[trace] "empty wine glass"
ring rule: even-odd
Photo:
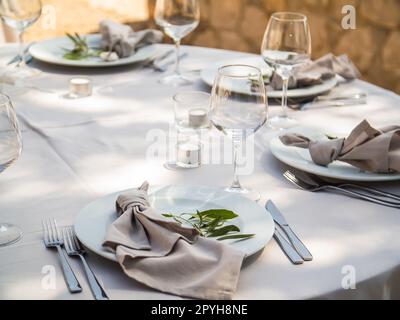
[[[311,36],[307,17],[303,14],[287,12],[279,12],[272,15],[266,30],[263,41],[261,51],[263,57],[267,64],[276,70],[275,71],[282,79],[282,111],[279,116],[271,118],[269,122],[270,126],[277,129],[286,129],[295,126],[297,122],[288,116],[287,108],[288,84],[294,68],[302,65],[310,60],[311,52]]]
[[[0,173],[2,172],[16,161],[20,156],[22,149],[22,141],[21,134],[15,112],[9,97],[3,94],[0,94]],[[20,229],[18,227],[4,223],[0,223],[0,246],[8,245],[17,241],[21,238],[22,234]]]
[[[176,65],[174,74],[166,77],[161,80],[161,83],[168,85],[177,86],[187,85],[192,83],[192,81],[181,74],[180,65],[180,44],[182,39],[194,30],[196,29],[200,21],[200,8],[197,0],[157,0],[155,11],[155,21],[164,31],[168,36],[174,40],[176,47]]]
[[[0,0],[0,15],[4,23],[17,31],[20,46],[19,57],[20,59],[17,65],[18,69],[15,75],[18,78],[18,71],[23,74],[24,77],[28,77],[37,74],[37,70],[27,68],[26,63],[26,57],[27,53],[24,47],[23,37],[26,30],[38,20],[42,11],[42,4],[40,0]]]
[[[214,126],[232,139],[234,152],[234,180],[232,186],[226,189],[227,191],[244,195],[253,200],[257,201],[261,198],[259,193],[242,187],[239,180],[238,173],[238,158],[241,147],[248,137],[253,134],[266,123],[268,114],[268,107],[265,88],[262,73],[258,68],[245,65],[231,65],[220,68],[213,87],[212,91],[210,119]]]

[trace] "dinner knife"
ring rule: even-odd
[[[278,229],[279,228],[275,228],[274,238],[277,242],[281,248],[282,250],[291,261],[294,265],[299,265],[304,263],[304,261],[297,252],[292,246],[285,238]]]
[[[290,227],[285,218],[280,211],[270,199],[266,205],[266,209],[270,212],[274,220],[282,229],[288,237],[293,246],[300,256],[306,261],[313,261],[313,256]]]

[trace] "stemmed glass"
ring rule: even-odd
[[[258,68],[245,65],[231,65],[220,68],[213,87],[212,91],[210,119],[214,126],[232,139],[234,152],[234,177],[232,186],[226,189],[227,191],[244,195],[253,200],[257,201],[261,198],[259,193],[242,187],[239,180],[238,171],[238,159],[239,153],[243,144],[249,136],[253,134],[266,123],[268,116],[268,106],[262,73]]]
[[[174,40],[176,47],[176,65],[174,74],[166,77],[161,80],[161,83],[174,86],[181,86],[190,84],[193,82],[181,74],[180,65],[180,45],[183,38],[196,29],[200,21],[200,7],[197,0],[157,0],[155,11],[155,21],[164,31],[168,36]]]
[[[294,68],[302,65],[310,60],[311,52],[311,36],[307,17],[303,14],[287,12],[274,13],[271,17],[265,33],[261,49],[261,53],[267,64],[273,68],[282,79],[283,83],[282,102],[282,112],[279,116],[271,118],[269,122],[270,126],[277,129],[286,129],[296,125],[296,121],[288,116],[287,108],[288,104],[288,87],[290,78]]]
[[[20,156],[22,149],[22,141],[21,134],[15,112],[9,97],[3,94],[0,94],[0,173],[2,172],[16,161]],[[22,234],[19,228],[10,224],[0,223],[0,246],[8,245],[17,241],[21,238]]]
[[[42,11],[42,4],[40,0],[0,0],[0,15],[5,24],[17,31],[20,45],[20,51],[19,53],[20,61],[17,65],[18,69],[16,73],[16,77],[20,72],[24,77],[28,77],[36,75],[38,70],[27,68],[25,61],[26,61],[26,54],[24,46],[23,38],[25,31],[39,19]]]

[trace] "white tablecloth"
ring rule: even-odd
[[[45,73],[30,85],[55,92],[51,94],[38,90],[30,90],[23,94],[14,90],[11,94],[23,128],[24,148],[22,158],[0,176],[0,221],[17,224],[23,229],[24,239],[13,246],[0,248],[0,299],[93,299],[79,263],[71,262],[85,291],[81,294],[72,296],[67,292],[55,252],[46,250],[41,241],[41,219],[55,216],[61,225],[71,225],[79,211],[85,204],[105,194],[138,186],[145,180],[155,184],[202,184],[226,187],[232,180],[232,167],[228,165],[204,166],[197,170],[181,171],[169,171],[159,162],[146,161],[146,151],[151,142],[146,140],[147,131],[157,128],[166,131],[173,120],[172,95],[180,91],[194,89],[209,90],[199,79],[192,88],[174,89],[156,83],[162,74],[132,66],[106,70],[75,70],[35,63]],[[277,133],[264,129],[257,133],[255,172],[242,178],[243,185],[262,191],[262,204],[269,199],[273,199],[313,253],[315,261],[294,267],[284,255],[275,242],[271,241],[263,252],[245,263],[235,299],[395,298],[400,298],[400,214],[398,210],[383,207],[333,194],[322,193],[314,194],[301,191],[291,185],[282,177],[283,165],[272,156],[268,148],[268,140]],[[398,95],[361,81],[357,81],[341,88],[341,90],[362,90],[370,95],[368,104],[363,106],[310,110],[293,114],[302,125],[317,127],[326,131],[347,132],[365,118],[377,126],[400,123],[400,99]],[[123,275],[118,265],[89,253],[88,259],[112,299],[173,299],[177,298],[145,288]],[[245,55],[240,53],[193,47],[183,47],[190,55],[184,60],[183,69],[197,69],[218,60]],[[71,100],[59,98],[67,89],[68,80],[73,74],[92,75],[96,93],[87,99]],[[341,287],[347,266],[354,267],[357,285],[356,290],[346,290]],[[55,266],[56,288],[44,287],[46,266]],[[388,183],[375,186],[400,194],[399,183]],[[1,47],[1,64],[10,56],[9,48]]]

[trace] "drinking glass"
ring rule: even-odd
[[[243,188],[240,183],[238,173],[238,158],[242,145],[250,135],[254,134],[259,129],[266,123],[268,116],[268,107],[265,88],[262,73],[258,68],[245,65],[231,65],[220,68],[214,83],[212,91],[210,119],[214,126],[232,139],[233,143],[234,157],[234,178],[231,187],[227,188],[227,191],[244,195],[256,201],[260,199],[260,193]]]
[[[280,115],[270,119],[269,123],[271,127],[278,129],[286,129],[295,126],[297,122],[288,116],[287,99],[289,81],[294,68],[302,65],[310,60],[311,52],[311,36],[307,17],[303,14],[287,12],[280,12],[272,14],[264,36],[261,49],[261,53],[266,63],[273,68],[277,74],[281,77],[283,82],[282,97],[282,110]]]
[[[202,151],[201,136],[201,132],[210,129],[211,125],[208,117],[210,106],[210,94],[198,91],[187,91],[176,94],[173,98],[174,102],[175,123],[178,135],[177,150],[177,157],[176,166],[180,168],[198,168],[201,164],[201,155]]]
[[[0,0],[0,15],[5,24],[17,31],[20,47],[19,57],[20,55],[20,61],[17,66],[24,76],[32,76],[36,74],[36,70],[27,68],[25,61],[27,52],[24,47],[23,37],[26,30],[38,20],[42,11],[42,4],[40,0]]]
[[[2,172],[16,161],[20,156],[22,149],[22,141],[21,134],[15,112],[9,97],[3,94],[0,94],[0,173]],[[0,246],[4,246],[18,241],[22,235],[21,231],[18,227],[4,223],[0,223]]]
[[[161,83],[168,85],[177,86],[187,85],[192,83],[192,81],[181,74],[180,65],[180,45],[183,38],[196,29],[200,21],[200,7],[197,0],[157,0],[155,11],[155,21],[164,31],[168,36],[174,40],[176,47],[176,65],[174,74],[166,77],[161,80]]]

